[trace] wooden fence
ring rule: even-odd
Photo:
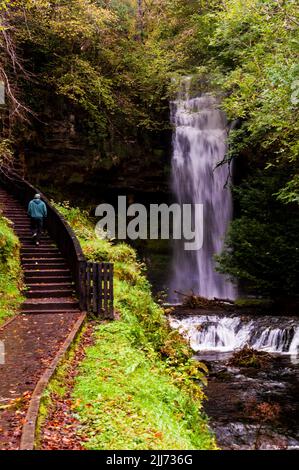
[[[83,296],[82,303],[86,306],[86,310],[91,313],[100,318],[107,319],[113,319],[114,315],[113,304],[113,263],[97,263],[88,261],[83,263],[82,263],[80,275],[81,279],[81,291]]]

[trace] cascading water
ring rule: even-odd
[[[206,362],[209,369],[209,378],[206,393],[208,397],[205,409],[210,419],[210,424],[217,437],[218,444],[225,449],[250,449],[254,448],[275,449],[299,449],[299,437],[296,416],[298,412],[299,323],[296,317],[257,315],[228,313],[223,309],[206,314],[191,315],[185,307],[181,313],[179,308],[169,319],[171,327],[177,330],[187,339],[199,360]],[[226,155],[227,125],[224,113],[220,112],[218,100],[208,93],[195,98],[190,97],[191,78],[186,78],[178,97],[171,105],[173,128],[172,186],[178,204],[203,204],[203,247],[197,251],[188,251],[184,249],[185,240],[175,242],[170,295],[170,302],[181,301],[180,297],[173,295],[174,291],[186,293],[191,291],[207,298],[236,298],[236,292],[232,283],[215,271],[214,255],[222,251],[224,238],[232,215],[232,202],[229,187],[229,171],[226,165],[216,166]],[[247,346],[272,353],[271,361],[260,368],[231,366],[227,359],[235,351]],[[281,413],[274,421],[263,425],[262,432],[259,411],[265,409],[265,404],[271,409],[272,404]],[[201,221],[196,220],[201,215],[194,211],[194,227],[198,227]]]
[[[219,110],[217,99],[211,95],[206,94],[199,97],[190,99],[189,92],[191,78],[187,77],[183,83],[184,91],[180,92],[176,101],[172,102],[172,121],[175,127],[173,140],[172,175],[172,183],[174,194],[179,204],[203,204],[204,225],[203,230],[203,247],[197,251],[185,251],[183,241],[176,241],[174,247],[173,275],[170,287],[170,300],[177,300],[174,291],[187,292],[191,291],[207,298],[235,298],[235,290],[232,284],[222,275],[216,272],[213,256],[222,250],[224,237],[232,214],[232,207],[231,194],[227,183],[229,179],[229,170],[227,165],[216,166],[225,157],[226,149],[227,127],[224,113]]]
[[[202,351],[230,352],[243,347],[247,344],[255,349],[275,353],[286,353],[294,355],[299,354],[299,327],[298,323],[291,319],[285,320],[284,324],[280,319],[280,325],[276,324],[274,319],[270,316],[270,320],[266,317],[253,319],[251,318],[246,321],[237,316],[228,317],[216,315],[202,315],[194,317],[188,317],[180,320],[172,318],[170,321],[171,326],[179,330],[181,334],[188,339],[193,350],[197,352]]]

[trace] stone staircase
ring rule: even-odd
[[[0,208],[5,216],[13,222],[13,228],[21,243],[21,259],[24,275],[26,300],[22,307],[22,312],[27,314],[46,313],[80,312],[78,301],[75,296],[73,283],[71,277],[71,273],[67,265],[66,261],[49,235],[45,231],[42,235],[39,246],[36,246],[32,240],[30,228],[30,220],[25,210],[18,200],[0,187]]]

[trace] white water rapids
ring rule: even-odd
[[[203,247],[196,251],[184,251],[184,241],[177,241],[174,245],[173,275],[170,285],[170,300],[174,301],[178,300],[173,291],[188,292],[192,291],[207,298],[217,297],[235,299],[235,293],[233,285],[222,275],[216,272],[213,256],[222,251],[224,238],[232,215],[232,206],[231,193],[229,187],[229,169],[227,164],[217,167],[218,163],[224,159],[226,153],[227,125],[225,114],[220,111],[217,99],[208,93],[194,99],[189,97],[190,82],[191,77],[183,79],[182,88],[177,100],[171,103],[172,115],[172,121],[174,125],[172,168],[172,184],[173,192],[179,204],[203,204]],[[195,228],[200,222],[195,213]]]
[[[299,354],[299,326],[291,321],[287,322],[285,326],[279,326],[272,322],[265,324],[265,319],[250,319],[246,321],[237,316],[229,317],[215,315],[187,317],[182,319],[171,318],[170,323],[171,327],[177,329],[189,342],[192,349],[197,352],[202,351],[229,352],[243,347],[247,345],[255,349],[266,351],[272,353],[285,353],[293,355]]]

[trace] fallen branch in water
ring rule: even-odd
[[[192,292],[191,294],[187,294],[177,291],[173,291],[177,294],[185,298],[182,304],[185,307],[193,309],[197,308],[208,309],[213,309],[222,308],[224,303],[226,302],[230,303],[234,303],[232,301],[228,301],[223,299],[207,299],[203,297],[196,295]]]
[[[263,351],[259,351],[252,348],[247,345],[242,348],[242,349],[235,352],[228,362],[228,366],[243,367],[249,367],[260,368],[266,366],[272,360],[272,356],[268,353]]]
[[[214,297],[214,301],[225,303],[228,303],[233,305],[235,302],[233,300],[227,299],[218,298]]]

